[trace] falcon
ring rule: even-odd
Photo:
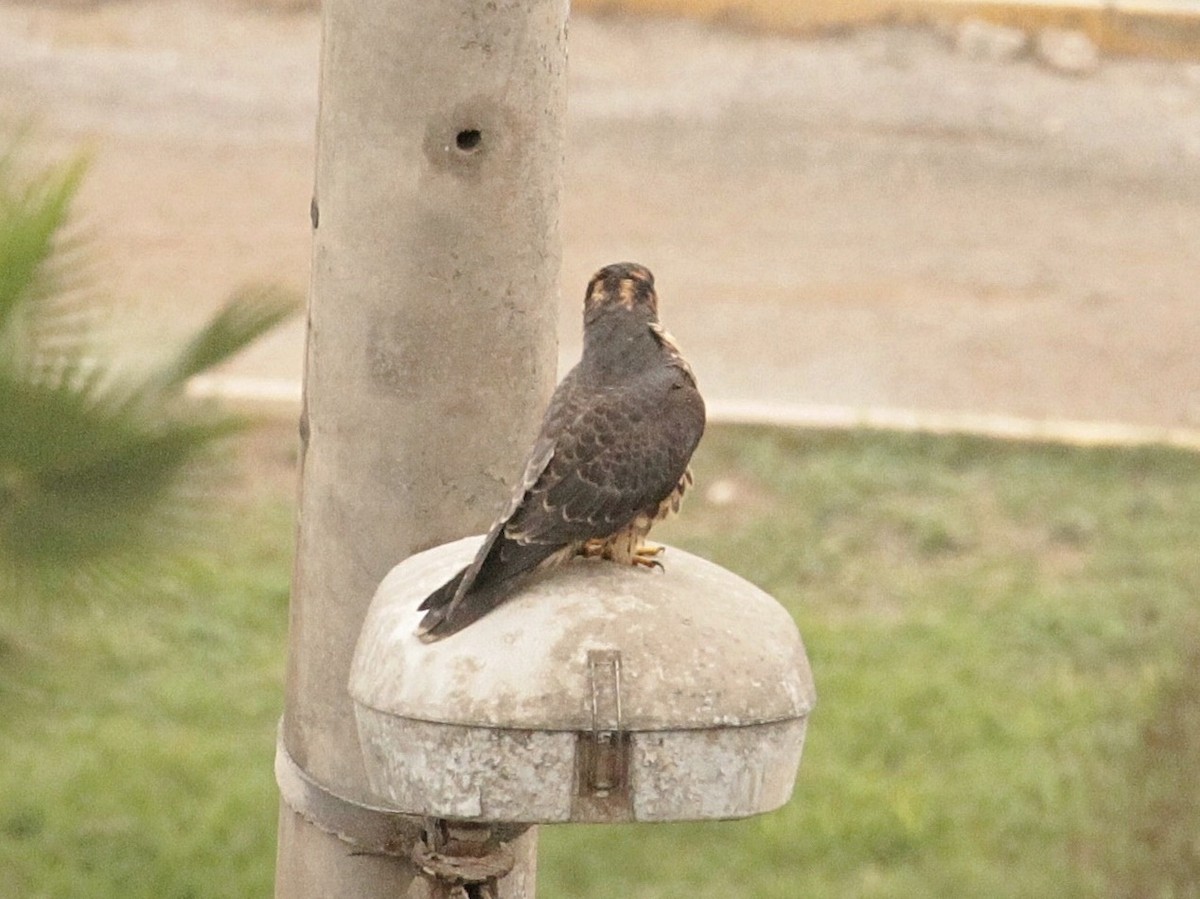
[[[691,369],[672,338],[659,322],[653,274],[640,264],[622,263],[604,267],[589,280],[584,301],[582,358],[555,389],[521,477],[504,512],[491,527],[473,562],[424,600],[419,609],[426,612],[416,632],[426,643],[446,637],[474,622],[511,596],[527,573],[566,562],[577,555],[650,568],[663,568],[658,556],[664,548],[645,542],[652,525],[678,511],[683,494],[692,482],[689,462],[705,428],[705,407]]]

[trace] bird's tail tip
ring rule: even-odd
[[[508,591],[501,589],[486,589],[482,590],[471,590],[447,603],[429,608],[415,630],[416,636],[424,643],[432,643],[459,632],[480,619],[494,609],[509,596]]]
[[[436,642],[457,632],[476,619],[450,615],[452,610],[449,606],[430,610],[422,619],[415,630],[415,634],[422,643],[428,644]]]
[[[455,601],[467,569],[464,568],[424,599],[418,607],[418,611],[426,612],[416,628],[416,636],[424,643],[434,642],[460,629],[462,625],[455,625],[454,619],[458,617],[454,612],[458,605]]]
[[[435,642],[441,639],[444,635],[436,633],[437,626],[444,620],[444,616],[437,612],[429,612],[421,621],[416,628],[415,633],[420,642],[427,644]]]

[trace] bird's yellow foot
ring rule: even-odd
[[[636,548],[632,556],[631,563],[636,566],[665,570],[663,564],[657,557],[663,553],[665,549],[663,545],[648,543],[643,543]]]

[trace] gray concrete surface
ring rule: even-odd
[[[576,17],[572,24],[561,344],[564,365],[578,352],[582,286],[594,268],[619,259],[639,259],[657,272],[665,320],[693,360],[706,395],[720,404],[867,406],[1200,427],[1200,66],[1107,58],[1087,78],[1061,75],[1026,57],[991,62],[955,52],[951,39],[929,31],[875,30],[820,40],[782,39],[669,22]],[[83,141],[93,147],[94,167],[82,197],[82,216],[99,241],[100,273],[144,320],[148,347],[195,321],[241,282],[273,278],[305,287],[319,24],[313,14],[275,15],[188,0],[138,1],[72,11],[0,4],[0,109],[10,117],[32,111],[40,118],[39,141],[60,152]],[[236,363],[237,374],[295,379],[300,372],[302,328],[287,328]]]

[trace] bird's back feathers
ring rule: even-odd
[[[427,612],[417,630],[423,640],[441,639],[473,622],[511,595],[523,573],[570,557],[587,541],[608,538],[643,520],[649,525],[660,517],[663,502],[679,494],[691,456],[705,428],[705,410],[692,373],[672,339],[657,321],[652,277],[642,267],[624,265],[603,270],[593,279],[585,309],[585,344],[583,358],[557,387],[543,420],[541,431],[507,507],[491,529],[472,563],[427,598],[419,608]]]

